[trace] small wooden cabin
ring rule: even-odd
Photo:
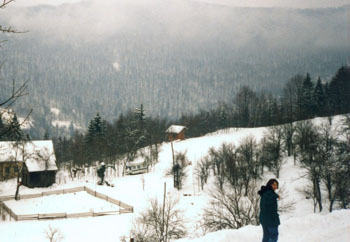
[[[56,171],[57,173],[56,158],[54,152],[53,144],[51,140],[46,140],[42,141],[33,141],[23,142],[25,141],[16,142],[12,141],[8,142],[0,142],[0,180],[4,180],[18,177],[18,173],[20,172],[21,183],[28,187],[46,187],[52,185],[55,181]]]
[[[168,141],[180,140],[184,140],[185,138],[185,131],[188,129],[184,126],[178,125],[171,125],[166,131],[168,137]]]

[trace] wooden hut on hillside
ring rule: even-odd
[[[0,142],[0,180],[6,180],[11,178],[15,178],[19,176],[22,184],[28,187],[46,187],[55,183],[55,177],[58,169],[56,165],[56,158],[54,152],[53,144],[51,140],[46,140],[42,141],[22,141],[16,142],[12,141],[8,142]]]
[[[185,138],[185,132],[187,129],[187,127],[179,125],[172,125],[165,131],[168,137],[168,141],[178,140],[184,140]]]

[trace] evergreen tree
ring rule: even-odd
[[[100,160],[104,158],[106,154],[107,145],[106,144],[106,132],[107,126],[106,121],[102,119],[98,112],[92,121],[90,121],[87,133],[85,137],[85,140],[87,151],[89,161],[93,161]]]
[[[305,119],[306,118],[312,117],[314,114],[314,98],[313,100],[314,89],[313,84],[310,76],[308,72],[304,80],[302,88],[301,108],[301,118]]]
[[[210,116],[209,112],[205,111],[206,110],[201,110],[200,115],[200,127],[199,125],[201,134],[202,135],[206,133],[210,132]]]
[[[327,83],[329,82],[325,83],[323,88],[325,97],[325,104],[324,109],[325,115],[330,115],[331,111],[330,93],[329,88],[329,83]]]
[[[99,137],[103,135],[104,131],[103,129],[106,127],[103,127],[103,121],[100,115],[98,114],[100,113],[97,113],[93,121],[93,127],[94,135],[97,137]]]
[[[5,141],[7,138],[7,129],[5,125],[2,120],[2,116],[0,114],[0,141]]]
[[[337,114],[350,112],[350,67],[348,66],[342,66],[337,72],[336,74],[331,81],[329,85],[329,95],[330,105],[333,112],[333,114]]]
[[[315,105],[315,114],[323,116],[324,114],[325,116],[325,111],[326,99],[324,89],[319,76],[314,91],[313,97]]]
[[[88,150],[86,145],[85,142],[84,135],[77,132],[76,132],[71,139],[71,144],[70,148],[72,156],[72,158],[75,164],[79,164],[80,165],[85,163],[90,160],[88,160],[88,153],[85,151]]]
[[[20,127],[20,125],[18,121],[17,115],[15,114],[14,114],[9,126],[10,126],[10,132],[8,134],[9,140],[16,141],[24,140],[25,136]]]
[[[94,123],[92,119],[89,123],[88,129],[87,133],[85,137],[85,142],[88,143],[92,143],[94,139],[95,135],[94,127]]]
[[[136,108],[135,113],[138,125],[141,130],[145,127],[146,120],[146,116],[145,111],[142,103],[140,106],[140,108]]]
[[[141,148],[147,145],[149,140],[149,133],[146,129],[146,116],[143,104],[142,105],[141,103],[140,108],[136,108],[135,113],[137,127],[132,131],[134,138],[133,136],[135,143],[135,147],[136,149]]]
[[[116,122],[116,132],[117,142],[116,144],[119,148],[120,154],[122,154],[126,153],[125,138],[126,134],[126,130],[125,119],[123,115],[124,114],[120,114],[120,115]]]
[[[48,131],[46,128],[43,139],[45,140],[49,140],[50,138],[50,136]]]
[[[222,128],[226,128],[228,124],[228,115],[226,111],[226,107],[222,105],[221,106],[219,112],[219,126],[217,127]]]

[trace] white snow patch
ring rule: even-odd
[[[60,109],[56,108],[50,108],[50,110],[54,115],[58,116],[60,113]]]
[[[113,65],[113,66],[118,73],[120,70],[120,64],[118,62],[114,62]]]

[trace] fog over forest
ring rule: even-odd
[[[256,90],[269,92],[279,96],[284,85],[293,75],[310,73],[313,82],[319,77],[324,81],[329,81],[340,66],[349,63],[349,42],[350,2],[346,0],[328,1],[324,0],[296,1],[260,0],[239,1],[219,0],[149,0],[115,1],[101,0],[32,1],[18,0],[1,10],[0,23],[20,31],[29,31],[23,34],[7,35],[1,34],[1,39],[7,39],[0,50],[1,56],[5,63],[1,71],[0,96],[7,96],[14,78],[18,83],[28,80],[29,94],[17,103],[16,112],[23,114],[32,107],[34,124],[46,126],[56,119],[71,121],[83,128],[98,111],[106,120],[111,120],[121,113],[143,104],[148,115],[172,118],[178,118],[182,114],[210,108],[221,102],[230,102],[241,86],[247,85]],[[52,113],[50,108],[57,108],[61,111],[59,115]]]

